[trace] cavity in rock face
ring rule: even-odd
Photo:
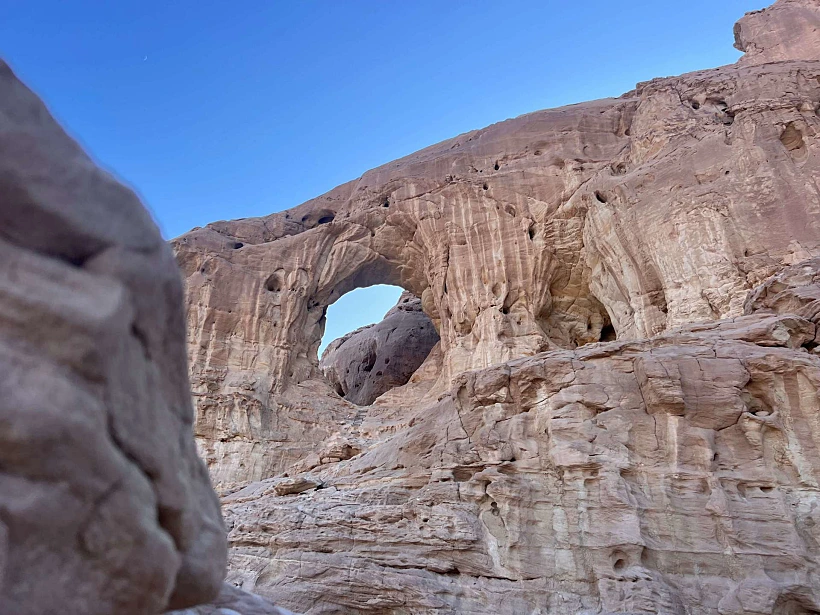
[[[820,85],[820,5],[806,0],[782,0],[740,21],[737,41],[748,54],[736,65],[643,83],[623,97],[528,114],[427,148],[291,210],[259,219],[215,223],[173,241],[187,281],[191,379],[197,401],[196,436],[223,497],[231,544],[229,580],[303,613],[565,615],[623,613],[750,615],[820,612],[820,426],[818,334],[820,199],[817,192]],[[372,405],[354,407],[336,394],[341,378],[325,378],[315,356],[326,308],[345,292],[374,283],[398,284],[419,298],[441,339],[406,384],[387,391]],[[352,360],[376,365],[357,344]]]
[[[400,298],[396,306],[389,311],[380,323],[359,329],[331,342],[323,354],[319,365],[323,373],[341,396],[357,405],[369,405],[388,390],[404,385],[422,364],[439,341],[439,337],[429,317],[423,313],[420,299],[405,291]]]
[[[217,595],[225,570],[226,544],[219,506],[190,434],[193,418],[186,361],[182,284],[171,251],[135,195],[93,164],[77,144],[64,133],[38,99],[0,61],[0,361],[0,614],[26,615],[57,613],[92,615],[142,615],[204,602]]]

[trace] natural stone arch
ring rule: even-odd
[[[685,322],[735,315],[750,282],[770,274],[770,261],[799,256],[782,253],[786,235],[812,253],[817,234],[814,218],[799,226],[776,195],[800,188],[788,172],[777,173],[778,188],[769,199],[789,227],[761,230],[752,212],[742,209],[735,176],[743,173],[726,142],[724,123],[699,124],[697,140],[680,134],[651,149],[652,135],[646,128],[655,104],[680,104],[665,97],[662,84],[646,84],[635,96],[537,113],[458,137],[381,168],[293,209],[263,218],[215,223],[174,241],[188,285],[191,365],[194,390],[203,399],[201,424],[218,428],[201,435],[250,466],[245,475],[227,462],[225,475],[262,476],[270,471],[260,451],[268,437],[284,438],[278,427],[309,404],[303,400],[327,391],[313,346],[319,342],[326,304],[347,290],[373,282],[393,283],[418,295],[441,336],[438,394],[460,373],[551,350],[576,347],[612,335],[611,326],[621,340],[637,339]],[[693,161],[703,142],[706,138],[717,173],[710,184],[692,186],[685,201],[656,180],[654,168],[682,147]],[[735,117],[731,132],[761,128],[764,122],[739,108],[730,94],[720,94]],[[754,157],[793,166],[774,130],[770,146],[749,150]],[[678,234],[653,233],[663,212],[670,212]],[[320,423],[313,420],[310,433],[289,434],[289,442],[324,438]],[[712,184],[735,195],[730,201],[713,198]],[[756,259],[748,246],[758,246],[772,258]],[[278,468],[294,457],[300,444],[282,455]],[[708,290],[726,287],[729,304]],[[686,248],[681,259],[669,241]],[[689,99],[698,84],[685,85]],[[722,211],[730,212],[731,226],[723,221]],[[692,241],[699,237],[715,237],[715,241]],[[328,406],[329,413],[349,411]]]
[[[613,324],[608,312],[590,291],[580,259],[582,246],[580,233],[555,237],[567,226],[574,227],[582,206],[537,222],[538,213],[523,204],[502,204],[487,197],[480,186],[444,185],[439,198],[431,202],[391,194],[392,211],[376,203],[362,218],[322,209],[323,215],[334,219],[300,234],[301,243],[287,237],[276,261],[308,274],[289,278],[288,297],[280,306],[295,300],[292,308],[283,311],[294,323],[285,326],[290,335],[291,369],[279,376],[278,389],[316,377],[317,351],[322,336],[327,306],[354,289],[380,284],[396,285],[421,298],[424,311],[431,318],[442,339],[442,381],[460,372],[534,354],[552,348],[572,348],[599,340],[603,329]],[[489,231],[503,238],[489,252],[483,238]],[[266,288],[283,286],[275,271],[265,282]]]
[[[270,294],[264,300],[271,301],[281,321],[277,340],[287,351],[285,359],[289,367],[277,373],[272,384],[275,390],[284,390],[288,385],[319,378],[317,351],[324,331],[326,308],[344,295],[356,289],[381,284],[398,286],[418,296],[424,293],[423,276],[406,276],[406,267],[396,257],[388,258],[373,248],[373,234],[365,227],[356,223],[330,220],[324,224],[303,233],[298,237],[309,247],[305,250],[300,243],[291,241],[281,250],[276,250],[277,246],[270,247],[277,252],[278,268],[265,277],[263,286]],[[336,217],[330,210],[323,210],[323,218]]]

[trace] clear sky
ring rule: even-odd
[[[632,89],[638,81],[731,63],[740,55],[733,48],[732,25],[743,13],[769,4],[768,0],[689,0],[685,2],[586,0],[275,0],[0,0],[0,52],[22,79],[45,99],[54,114],[99,162],[138,190],[168,239],[214,220],[263,215],[296,205],[381,164],[457,134],[538,109],[616,95]],[[357,327],[355,302],[341,331]],[[390,306],[376,306],[382,315]]]

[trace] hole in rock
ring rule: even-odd
[[[244,243],[240,242],[235,242],[233,245],[233,249],[238,249],[243,247],[244,245]]]
[[[612,324],[607,324],[601,329],[600,340],[602,342],[607,342],[616,341],[617,335],[615,330]]]
[[[440,338],[430,318],[422,311],[420,299],[396,286],[382,285],[353,289],[328,307],[323,324],[324,332],[319,348],[319,367],[325,377],[340,396],[357,405],[369,405],[378,397],[391,389],[404,385],[425,360]]]
[[[780,141],[789,152],[795,162],[805,162],[808,156],[808,151],[802,133],[797,127],[794,122],[790,122],[785,128],[781,134]]]
[[[489,189],[489,185],[486,183],[484,183],[483,186],[483,190],[485,190],[485,191]]]
[[[613,567],[616,572],[620,572],[624,570],[626,567],[626,561],[622,558],[618,558],[614,563]]]
[[[498,162],[497,161],[494,165],[494,170],[498,171],[500,168],[500,166]]]
[[[700,103],[696,101],[691,101],[691,105],[692,109],[696,110],[700,109]]]
[[[329,209],[324,208],[308,212],[301,219],[302,224],[309,229],[315,228],[317,226],[326,224],[334,220],[336,213]]]
[[[274,273],[267,278],[264,284],[266,290],[273,292],[281,292],[283,284],[281,277],[278,273]]]
[[[384,316],[400,299],[402,292],[401,287],[389,285],[380,284],[363,288],[359,288],[347,293],[330,305],[327,311],[324,332],[318,351],[320,358],[330,343],[364,327],[374,325],[382,320]]]
[[[610,167],[613,175],[624,175],[627,171],[627,165],[623,161],[618,163],[613,163]]]
[[[456,482],[466,482],[470,480],[481,468],[458,467],[453,469],[453,476]]]
[[[599,191],[595,191],[595,198],[601,203],[607,203],[608,200],[606,196]]]

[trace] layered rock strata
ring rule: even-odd
[[[710,324],[685,327],[642,341],[597,344],[521,359],[461,375],[437,405],[406,412],[401,430],[350,461],[332,464],[316,475],[323,488],[282,496],[277,493],[278,477],[252,484],[222,500],[232,544],[229,579],[238,585],[276,595],[279,602],[304,613],[722,613],[814,613],[820,604],[817,569],[820,510],[817,503],[820,361],[804,348],[815,343],[816,325],[797,316],[752,316]]]
[[[225,571],[226,545],[219,505],[191,436],[193,417],[187,372],[182,284],[171,251],[135,195],[94,165],[77,144],[64,133],[38,99],[0,61],[0,423],[0,613],[19,615],[67,614],[106,615],[150,614],[207,601],[217,593]]]
[[[620,98],[537,112],[457,137],[379,168],[302,206],[263,218],[214,223],[173,241],[188,287],[189,358],[197,410],[196,435],[213,477],[222,491],[231,547],[229,580],[303,613],[544,613],[805,614],[818,612],[820,436],[818,318],[820,69],[819,4],[806,0],[784,0],[742,20],[736,29],[738,45],[748,53],[736,65],[643,83]],[[395,283],[419,298],[441,339],[407,383],[360,407],[340,397],[322,372],[316,355],[327,306],[354,287]],[[348,365],[366,356],[351,350]]]

